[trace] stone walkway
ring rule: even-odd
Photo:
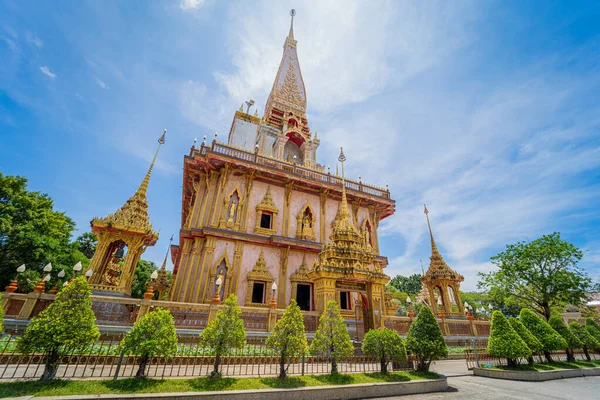
[[[578,400],[600,398],[600,377],[591,377],[566,379],[543,382],[524,382],[483,378],[470,375],[471,376],[456,376],[448,378],[449,390],[445,392],[417,395],[403,396],[383,399],[416,400],[448,400],[457,399],[498,400],[510,399],[515,400],[544,400],[551,399]]]

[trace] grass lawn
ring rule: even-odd
[[[107,380],[60,380],[50,383],[44,383],[37,381],[21,381],[0,383],[0,397],[14,397],[30,395],[39,396],[55,396],[97,394],[159,393],[164,392],[192,392],[211,391],[286,388],[292,388],[329,385],[341,385],[383,382],[407,382],[413,380],[434,379],[440,376],[430,372],[404,371],[383,375],[379,373],[322,375],[293,376],[283,380],[275,378],[233,378],[227,377],[216,379],[211,379],[206,377],[191,379],[167,379],[161,380],[147,379],[139,380],[135,379]]]
[[[493,369],[506,370],[534,371],[546,371],[562,369],[575,369],[596,367],[600,367],[600,360],[593,360],[589,362],[581,360],[578,360],[574,362],[561,362],[545,363],[536,363],[532,366],[525,364],[520,365],[516,367],[498,366],[494,366]]]

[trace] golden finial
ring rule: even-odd
[[[295,9],[291,9],[290,13],[291,19],[291,23],[289,32],[288,36],[290,39],[294,39],[293,28],[293,23],[294,17],[296,14],[296,13]]]
[[[240,107],[239,112],[243,112],[243,104],[244,106],[243,102]]]
[[[258,117],[258,109],[255,109],[254,117]]]
[[[173,240],[173,235],[172,233],[170,240],[169,246],[168,246],[167,250],[163,263],[161,267],[161,270],[166,270],[167,256],[168,258],[169,251],[170,251]]]
[[[424,268],[423,265],[422,260],[420,257],[420,261],[422,272],[422,276],[425,276]]]
[[[163,134],[159,137],[158,142],[159,144],[156,151],[153,159],[146,175],[140,186],[136,192],[135,196],[146,197],[146,194],[150,178],[158,153],[160,149],[161,145],[165,143],[165,136],[167,131],[168,130],[164,129]]]

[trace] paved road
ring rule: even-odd
[[[448,378],[449,391],[429,394],[404,396],[392,398],[402,400],[432,400],[441,399],[445,400],[458,399],[497,400],[501,399],[522,400],[545,400],[550,399],[579,400],[596,399],[600,398],[600,377],[590,377],[565,379],[543,382],[522,382],[478,377],[472,376],[457,376]]]

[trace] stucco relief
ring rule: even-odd
[[[260,256],[262,250],[266,265],[267,268],[275,280],[275,282],[278,282],[280,261],[278,248],[249,244],[245,244],[243,252],[242,261],[240,268],[238,291],[238,305],[244,305],[248,290],[247,277],[252,270]],[[270,288],[266,288],[269,292],[268,298],[270,299]]]
[[[290,204],[289,227],[289,233],[291,237],[296,237],[298,226],[298,222],[297,217],[301,210],[305,208],[307,201],[314,216],[314,223],[312,227],[316,241],[320,241],[319,235],[320,223],[319,219],[320,213],[320,200],[319,196],[300,192],[293,192]]]

